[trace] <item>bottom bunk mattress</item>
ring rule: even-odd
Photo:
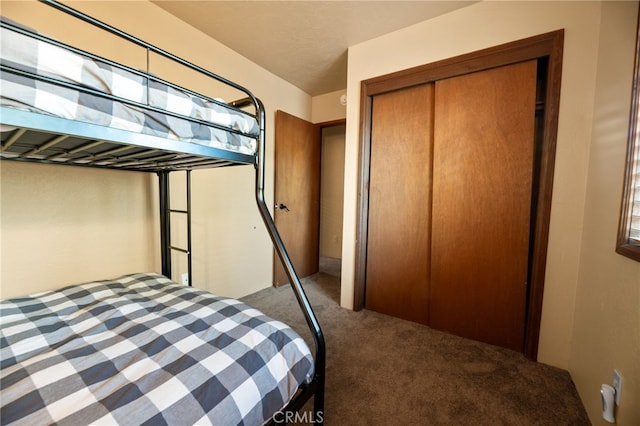
[[[204,291],[177,284],[158,274],[132,274],[113,280],[89,283],[0,302],[1,398],[0,418],[3,424],[161,424],[181,424],[258,425],[270,420],[292,397],[300,385],[310,381],[313,374],[313,358],[304,340],[289,327],[236,300],[218,297]]]

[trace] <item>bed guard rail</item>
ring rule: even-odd
[[[259,119],[257,111],[258,106],[255,96],[243,86],[147,42],[55,0],[37,0],[77,19],[118,37],[146,50],[146,70],[137,69],[79,49],[62,42],[38,33],[28,33],[25,29],[15,26],[9,22],[3,22],[2,25],[11,28],[15,31],[22,33],[87,57],[140,76],[146,79],[148,85],[152,80],[189,95],[200,98],[214,104],[235,109],[240,113]],[[224,101],[192,90],[159,77],[150,71],[149,57],[151,53],[156,54],[174,63],[201,74],[241,93],[243,103],[235,101],[228,103]],[[118,96],[59,80],[44,75],[28,73],[30,77],[88,93],[131,105],[136,106],[200,123],[228,132],[254,138],[255,135],[230,127],[226,127],[215,123],[158,108],[148,104],[142,103]],[[252,104],[255,109],[255,114],[243,109]],[[25,74],[25,72],[17,69],[10,70],[17,74]],[[10,68],[4,64],[2,68]]]

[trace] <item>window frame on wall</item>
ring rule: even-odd
[[[640,89],[640,13],[636,31],[636,47],[633,78],[627,149],[627,153],[624,178],[623,195],[618,232],[616,251],[620,254],[640,262]]]

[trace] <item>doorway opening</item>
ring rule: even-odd
[[[319,271],[335,277],[340,278],[342,258],[342,230],[344,195],[344,162],[346,125],[342,123],[321,127],[321,184],[319,246]]]
[[[325,276],[336,282],[339,304],[339,293],[342,250],[342,229],[344,173],[344,162],[346,119],[314,124],[281,111],[277,111],[275,130],[275,223],[291,257],[293,265],[300,278],[308,277],[324,271]],[[288,280],[278,257],[274,255],[274,286],[286,284]]]

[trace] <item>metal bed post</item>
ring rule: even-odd
[[[158,172],[159,180],[160,221],[161,239],[161,256],[162,274],[168,278],[171,278],[171,243],[170,216],[169,171],[164,170]]]
[[[259,118],[260,132],[256,157],[256,199],[262,217],[279,258],[290,281],[291,287],[302,310],[308,325],[312,333],[316,349],[315,360],[314,384],[308,391],[314,393],[314,424],[323,424],[324,420],[325,359],[326,353],[324,337],[322,331],[290,258],[267,206],[264,195],[265,179],[265,154],[264,150],[265,140],[265,113],[263,103],[258,99],[252,97],[256,106],[256,114]],[[308,396],[303,396],[298,400],[294,399],[288,407],[292,410],[301,409]]]
[[[186,172],[186,204],[187,226],[187,263],[188,285],[193,287],[192,272],[192,233],[191,218],[192,220],[191,211],[191,170],[189,168]]]

